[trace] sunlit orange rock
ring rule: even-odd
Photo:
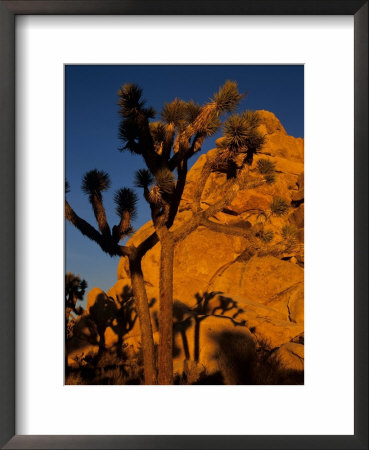
[[[304,332],[304,277],[303,260],[304,210],[303,202],[304,140],[288,135],[280,122],[272,112],[259,111],[261,122],[260,129],[265,133],[266,141],[261,153],[255,156],[250,171],[257,171],[257,160],[267,158],[275,164],[276,178],[274,184],[266,184],[251,191],[241,190],[231,204],[216,216],[215,220],[224,224],[231,224],[247,228],[260,222],[264,222],[264,227],[274,233],[274,239],[281,239],[283,226],[289,224],[296,227],[297,250],[276,257],[271,255],[243,260],[242,256],[248,244],[246,238],[216,233],[200,227],[178,244],[175,251],[174,272],[174,297],[177,306],[182,304],[182,319],[175,319],[175,343],[174,366],[176,372],[195,370],[190,362],[198,357],[198,363],[210,371],[221,370],[229,382],[237,383],[237,376],[227,369],[231,363],[224,355],[225,347],[233,342],[243,346],[246,353],[263,344],[273,351],[285,368],[303,369],[303,344],[291,342]],[[155,341],[158,341],[157,325],[158,311],[160,242],[143,257],[142,266],[149,300],[156,299],[151,311]],[[178,215],[172,228],[178,227],[191,216],[190,207],[192,194],[201,170],[208,156],[202,155],[189,172]],[[208,181],[201,199],[201,206],[205,208],[221,197],[225,174],[213,174]],[[118,281],[106,294],[115,301],[130,282],[128,261],[121,257],[117,269]],[[198,335],[200,344],[197,357],[195,353],[198,297],[212,292],[217,293],[211,299],[207,316],[202,319]],[[267,212],[275,195],[287,200],[289,207],[286,215],[278,217]],[[152,224],[148,222],[134,234],[128,243],[137,245],[154,231]],[[125,338],[125,343],[133,348],[139,348],[139,330],[137,325]],[[103,294],[95,288],[88,295],[88,310],[99,303],[95,299]],[[107,330],[106,340],[114,344],[114,337]],[[231,300],[227,307],[224,298]],[[185,336],[187,340],[187,349],[183,341]]]

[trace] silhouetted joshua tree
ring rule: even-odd
[[[138,317],[135,307],[135,304],[132,290],[129,286],[125,286],[120,296],[116,296],[116,302],[119,306],[117,310],[116,319],[116,323],[112,322],[112,328],[118,336],[117,354],[121,356],[122,354],[122,347],[124,336],[130,332],[133,328],[135,324]]]
[[[72,323],[70,320],[72,311],[76,316],[80,316],[84,311],[81,306],[77,307],[76,304],[78,300],[82,300],[84,295],[87,288],[87,282],[81,279],[78,275],[68,272],[65,276],[65,335],[66,341],[72,337]],[[67,352],[67,348],[65,344],[65,369],[67,369],[68,363]]]
[[[192,205],[191,217],[175,230],[171,229],[179,207],[186,181],[189,159],[200,151],[206,137],[213,135],[221,126],[221,116],[234,112],[244,95],[239,93],[235,82],[227,81],[207,104],[201,105],[177,99],[163,106],[160,121],[153,121],[155,110],[145,106],[141,88],[133,84],[125,84],[118,92],[121,120],[119,134],[123,144],[121,150],[127,150],[143,158],[146,168],[139,170],[135,177],[135,185],[142,189],[144,197],[149,205],[155,231],[137,246],[132,245],[126,246],[119,245],[119,241],[131,231],[130,222],[135,212],[136,196],[131,190],[124,188],[115,194],[119,223],[110,230],[103,205],[101,192],[109,188],[109,179],[106,173],[94,170],[85,175],[83,189],[89,196],[100,232],[79,217],[66,201],[66,218],[88,237],[98,243],[103,250],[111,255],[124,256],[128,258],[133,291],[140,323],[144,362],[145,384],[155,383],[154,349],[149,309],[141,266],[142,257],[159,241],[161,245],[159,292],[159,331],[158,384],[173,384],[173,271],[174,251],[176,244],[200,226],[204,226],[214,231],[246,237],[250,242],[249,255],[258,254],[262,251],[253,232],[242,227],[230,227],[216,223],[210,219],[232,201],[240,189],[250,189],[273,181],[270,173],[263,174],[250,169],[254,154],[260,150],[264,140],[258,129],[259,121],[258,114],[250,111],[228,117],[223,124],[223,138],[217,140],[217,151],[207,155],[195,188]],[[226,180],[222,189],[220,199],[205,209],[201,199],[207,181],[214,172],[226,173]]]
[[[65,319],[67,324],[72,312],[78,316],[82,314],[84,310],[81,306],[77,307],[76,304],[78,300],[82,300],[84,295],[87,288],[87,282],[81,279],[78,275],[68,272],[65,276]]]
[[[257,115],[251,112],[229,117],[224,124],[224,137],[216,153],[205,164],[195,195],[191,219],[175,231],[171,230],[179,206],[186,180],[189,159],[200,150],[205,138],[215,133],[221,126],[220,116],[234,111],[243,95],[239,93],[235,82],[226,82],[208,103],[203,106],[177,99],[170,103],[165,104],[161,112],[161,120],[154,122],[148,121],[154,117],[152,108],[146,108],[141,89],[133,85],[125,85],[119,92],[122,120],[120,127],[120,136],[124,144],[121,150],[128,150],[143,157],[147,167],[136,174],[136,186],[141,187],[145,198],[150,206],[156,238],[161,242],[159,293],[160,304],[159,319],[159,343],[158,380],[159,384],[173,384],[172,346],[173,338],[173,269],[174,249],[176,244],[199,226],[207,225],[209,218],[218,212],[233,199],[240,187],[255,187],[256,180],[251,176],[246,180],[246,173],[243,173],[244,166],[252,162],[253,154],[257,152],[265,140],[258,130],[259,121]],[[206,181],[213,172],[222,172],[228,175],[222,199],[206,211],[202,211],[200,200]],[[236,158],[243,151],[244,157],[241,163],[237,165]]]
[[[156,380],[154,357],[154,347],[148,301],[141,266],[142,256],[157,242],[153,238],[145,240],[139,247],[119,245],[120,240],[124,239],[132,230],[131,221],[135,214],[136,210],[137,197],[133,191],[127,188],[122,188],[115,193],[114,199],[116,206],[116,212],[119,218],[118,224],[111,229],[107,221],[105,210],[103,203],[102,192],[107,190],[110,186],[110,178],[106,172],[94,169],[86,173],[82,181],[82,191],[87,194],[93,210],[99,230],[78,216],[66,200],[65,205],[65,211],[66,219],[74,225],[81,233],[97,243],[103,251],[112,256],[125,256],[129,258],[129,263],[132,287],[136,304],[136,308],[140,323],[141,339],[143,350],[145,384],[155,384]],[[101,348],[104,344],[100,329],[100,336]],[[68,183],[66,184],[66,193],[69,189]]]
[[[196,305],[192,310],[195,322],[194,339],[194,359],[196,363],[199,361],[200,349],[200,326],[202,321],[211,316],[229,320],[236,326],[245,326],[246,324],[245,320],[237,321],[235,319],[238,314],[243,311],[237,307],[237,302],[230,298],[223,296],[221,292],[212,291],[203,293],[202,295],[198,293],[195,295],[196,299]],[[220,305],[213,308],[211,308],[210,301],[217,296]],[[227,311],[228,312],[234,309],[236,310],[232,317],[224,315]],[[220,314],[216,313],[220,310]]]

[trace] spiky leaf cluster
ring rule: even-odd
[[[263,159],[259,159],[257,163],[257,166],[259,173],[265,175],[274,173],[275,169],[275,163],[271,161],[271,160],[267,158],[268,159],[261,158]]]
[[[118,150],[122,151],[127,149],[133,153],[141,154],[145,146],[152,144],[152,140],[149,129],[149,120],[155,116],[155,112],[152,107],[146,108],[144,106],[146,102],[142,97],[142,89],[138,86],[134,84],[125,84],[118,92],[118,104],[120,108],[119,112],[123,118],[119,127],[119,138],[123,141],[124,145]]]
[[[220,112],[233,112],[237,107],[240,100],[245,96],[238,92],[238,87],[236,81],[226,81],[225,83],[214,96],[213,101],[215,102],[217,110]]]
[[[287,214],[289,209],[289,206],[286,200],[278,196],[273,198],[273,200],[270,205],[270,208],[273,214],[277,216],[282,216]]]
[[[297,236],[297,231],[296,227],[292,224],[285,224],[282,228],[282,236],[286,239],[291,240],[295,240]]]
[[[139,122],[132,118],[127,118],[122,120],[119,126],[119,131],[118,133],[119,137],[125,144],[124,146],[119,148],[120,151],[129,150],[131,153],[140,154],[142,153],[142,147],[140,142],[142,131],[141,126],[140,128]]]
[[[101,197],[101,192],[105,191],[109,189],[111,184],[110,178],[107,172],[100,170],[95,169],[86,173],[83,178],[81,188],[83,192],[91,198],[95,196]]]
[[[183,131],[188,124],[192,123],[196,119],[199,114],[201,110],[201,106],[197,103],[196,104],[192,101],[186,102],[177,98],[170,103],[165,103],[162,109],[161,114],[162,120],[167,124],[174,124],[178,131]]]
[[[150,190],[148,198],[150,203],[154,205],[162,205],[163,201],[162,194],[160,191],[160,190],[159,186],[155,185]]]
[[[175,178],[174,174],[168,169],[164,168],[160,170],[155,174],[155,181],[160,190],[160,192],[168,194],[172,193],[175,186]]]
[[[146,101],[142,97],[142,89],[138,85],[131,83],[127,83],[120,88],[118,92],[118,104],[120,107],[119,113],[125,118],[135,117],[140,113],[144,114],[145,118],[151,118],[155,116],[155,111],[151,108],[144,108]]]
[[[275,182],[276,176],[275,178],[275,173],[272,173],[265,175],[265,179],[267,183],[268,184],[273,184]]]
[[[223,139],[219,140],[217,144],[218,148],[226,148],[240,152],[246,152],[250,151],[254,153],[261,148],[264,142],[264,138],[259,131],[258,128],[259,121],[257,113],[249,111],[240,115],[236,114],[229,117],[225,122],[223,128],[224,135]]]
[[[193,100],[189,100],[191,101],[187,102],[186,115],[186,119],[188,123],[192,123],[197,117],[199,114],[201,110],[201,106],[197,103],[193,103],[195,102]]]
[[[136,206],[138,199],[136,193],[132,190],[128,188],[122,188],[117,190],[114,196],[114,200],[116,207],[116,212],[119,217],[123,217],[122,216],[124,212],[128,212],[132,219],[135,215],[136,211]]]
[[[233,115],[227,119],[224,125],[224,132],[225,142],[223,141],[228,147],[232,147],[247,148],[247,141],[249,134],[249,130],[247,122],[243,119],[242,115]]]
[[[154,180],[152,175],[149,170],[145,169],[139,169],[135,174],[135,176],[134,185],[139,188],[148,188],[148,186],[152,184]]]
[[[159,143],[163,142],[166,136],[166,127],[164,123],[160,122],[151,122],[150,125],[150,132],[154,142],[155,143],[159,144]]]
[[[268,243],[272,241],[274,237],[274,233],[273,230],[269,230],[264,228],[264,223],[262,222],[258,222],[253,226],[252,230],[255,236],[265,243]]]
[[[165,103],[163,107],[161,112],[161,116],[163,121],[168,124],[172,123],[178,128],[182,128],[186,122],[187,118],[187,103],[181,99],[176,98],[171,103]]]
[[[274,232],[271,230],[262,230],[262,231],[258,237],[262,240],[262,241],[267,243],[272,241],[274,237]]]
[[[221,125],[221,121],[217,115],[213,114],[209,119],[207,123],[198,131],[206,136],[211,136],[215,134],[217,132]]]

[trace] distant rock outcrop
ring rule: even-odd
[[[215,216],[216,222],[249,228],[262,225],[263,233],[268,232],[268,239],[281,237],[287,233],[293,233],[296,245],[293,251],[277,256],[271,254],[260,257],[243,258],[249,242],[245,238],[222,234],[200,227],[177,245],[175,252],[174,291],[176,321],[175,326],[175,340],[174,369],[180,373],[192,360],[204,366],[209,372],[221,370],[232,383],[232,375],[224,368],[228,364],[224,354],[226,342],[233,343],[232,332],[236,343],[243,340],[247,349],[266,347],[286,369],[303,370],[303,343],[295,340],[304,332],[304,255],[303,251],[304,229],[304,140],[288,135],[280,122],[272,112],[258,111],[261,121],[260,127],[266,138],[262,151],[254,157],[252,168],[257,167],[259,159],[268,159],[275,166],[275,183],[263,185],[251,190],[241,190],[229,206]],[[160,244],[156,244],[143,258],[142,266],[149,299],[158,299]],[[208,154],[202,155],[189,172],[178,215],[173,227],[178,227],[190,214],[190,204],[193,190],[202,167],[212,150]],[[210,176],[200,202],[205,208],[219,198],[226,174],[215,173]],[[128,263],[123,257],[118,263],[118,281],[108,292],[108,296],[115,298],[130,281]],[[288,210],[281,216],[270,213],[270,206],[275,198],[281,198],[288,204]],[[137,231],[131,239],[132,244],[138,244],[154,231],[150,222]],[[136,326],[124,337],[127,345],[137,346],[140,336]],[[91,296],[101,295],[101,291],[91,290],[88,299],[88,309],[95,303]],[[157,330],[157,304],[152,307],[153,327]],[[113,344],[117,341],[109,330],[110,337],[106,336],[106,345]]]

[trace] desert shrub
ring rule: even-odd
[[[273,162],[269,159],[259,159],[257,163],[257,167],[260,174],[268,175],[269,174],[273,174],[275,170],[275,163]]]
[[[65,383],[67,385],[85,385],[89,383],[83,378],[83,377],[80,371],[72,371],[66,376]]]
[[[294,240],[296,239],[297,235],[297,230],[295,226],[291,224],[287,224],[282,227],[282,235],[285,239]]]
[[[274,232],[271,230],[263,230],[260,234],[260,236],[259,236],[262,241],[267,243],[272,241],[274,237]]]
[[[265,179],[267,183],[267,184],[271,184],[275,182],[275,174],[273,173],[269,174],[268,173],[265,177]]]
[[[273,198],[273,200],[270,205],[270,208],[273,214],[277,216],[281,216],[286,215],[289,209],[289,206],[286,200],[278,196]]]
[[[264,242],[267,243],[272,241],[274,237],[274,234],[273,230],[269,230],[264,228],[264,224],[261,222],[259,222],[254,225],[253,230],[255,236]]]

